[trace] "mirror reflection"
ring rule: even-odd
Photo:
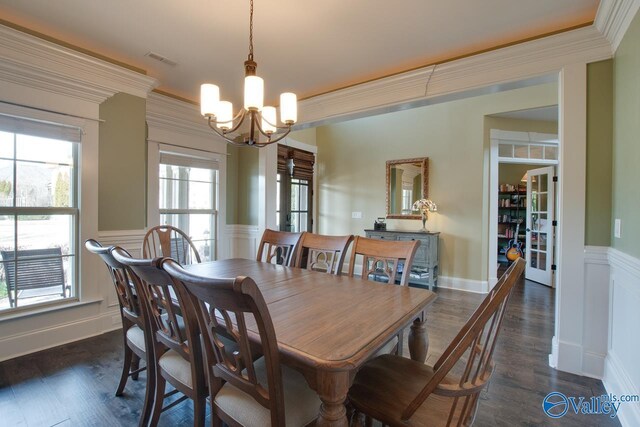
[[[413,203],[417,200],[428,197],[428,158],[418,158],[414,159],[408,159],[387,161],[387,218],[419,218],[419,212],[411,210]]]

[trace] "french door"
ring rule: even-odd
[[[292,148],[287,146],[279,145],[278,150],[277,197],[277,223],[279,230],[293,232],[312,231],[313,223],[312,211],[313,189],[313,167],[315,159],[313,154],[302,150]]]
[[[551,166],[527,171],[527,205],[526,228],[526,271],[525,275],[527,279],[538,282],[547,286],[552,286],[552,274],[554,239],[554,230],[552,224],[554,219],[555,195],[553,179],[555,172],[555,167]]]

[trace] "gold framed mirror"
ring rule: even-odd
[[[412,210],[412,205],[416,200],[428,198],[428,157],[410,159],[392,160],[386,162],[386,218],[395,219],[421,219],[420,212]]]

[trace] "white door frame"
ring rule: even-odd
[[[535,159],[522,159],[504,160],[500,161],[498,151],[500,141],[505,141],[505,135],[509,136],[510,140],[525,141],[529,141],[530,136],[528,132],[508,131],[503,131],[499,129],[490,129],[490,148],[489,171],[489,235],[488,274],[489,288],[492,289],[497,282],[497,267],[498,263],[497,258],[498,244],[497,239],[498,229],[497,225],[498,221],[499,177],[499,165],[508,163],[515,164],[529,164],[537,166],[543,164],[558,165],[558,161],[554,161]]]

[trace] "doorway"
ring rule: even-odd
[[[489,208],[489,263],[488,267],[490,286],[495,285],[500,270],[519,257],[525,258],[527,262],[526,278],[554,288],[555,254],[555,209],[557,204],[555,194],[555,174],[559,151],[557,134],[491,129]],[[557,116],[557,106],[554,110]]]
[[[276,197],[276,222],[277,228],[281,231],[294,232],[298,233],[306,231],[311,232],[313,228],[313,168],[315,161],[315,155],[310,152],[284,145],[278,145],[278,154],[277,182]]]

